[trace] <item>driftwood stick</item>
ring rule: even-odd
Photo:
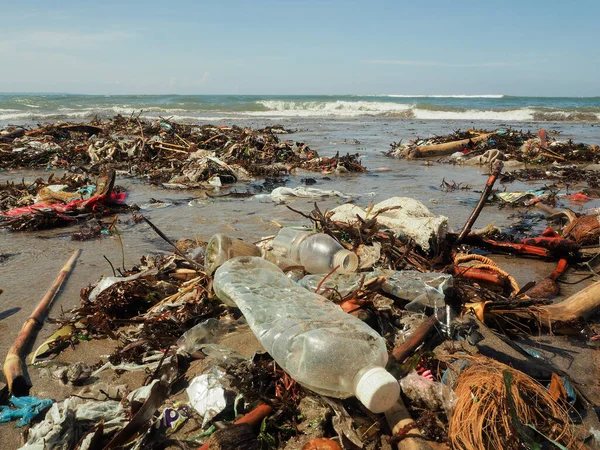
[[[547,321],[553,322],[558,321],[565,322],[580,319],[587,319],[600,309],[600,281],[592,284],[563,301],[555,304],[539,307],[540,311],[540,319],[543,325]]]
[[[455,245],[459,245],[470,232],[472,227],[477,219],[483,208],[503,167],[503,162],[499,160],[494,163],[494,169],[487,182],[480,199],[473,212],[467,221],[464,227],[456,240]]]
[[[430,316],[420,325],[406,341],[393,349],[392,355],[397,362],[401,363],[409,356],[413,353],[415,349],[423,343],[429,334],[434,328],[437,322],[436,316]]]
[[[397,444],[397,450],[432,450],[432,448],[426,441],[422,439],[421,433],[402,400],[402,398],[399,398],[395,405],[389,410],[385,412],[386,421],[392,431],[392,435],[396,436],[404,431],[405,427],[413,427],[404,433],[406,436]]]
[[[189,152],[182,150],[176,149],[178,148],[165,147],[161,145],[157,145],[154,147],[163,150],[174,152],[188,154]]]
[[[164,146],[180,149],[185,150],[189,148],[189,144],[188,146],[184,146],[176,144],[174,144],[160,141],[155,143]]]
[[[466,146],[487,140],[496,133],[486,133],[470,138],[440,144],[424,145],[415,147],[416,151],[414,157],[419,158],[435,157],[444,155],[451,154],[462,149]]]
[[[9,350],[6,357],[3,369],[10,391],[16,396],[20,396],[27,395],[30,387],[31,383],[27,375],[24,359],[25,355],[23,354],[29,344],[35,337],[38,330],[42,327],[46,313],[62,284],[72,270],[75,262],[82,250],[77,249],[72,255],[68,261],[61,270],[57,278],[28,319],[26,320],[15,341]]]

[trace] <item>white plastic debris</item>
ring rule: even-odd
[[[90,424],[89,428],[103,420],[104,433],[109,434],[124,427],[128,420],[125,412],[120,402],[111,400],[99,401],[87,401],[78,397],[70,397],[62,402],[54,404],[46,414],[43,421],[30,429],[27,442],[20,449],[33,450],[61,450],[67,448],[74,448],[81,437],[81,433],[86,430],[77,426],[78,423]]]
[[[192,407],[203,417],[203,422],[202,427],[204,428],[208,422],[227,407],[227,403],[226,389],[224,385],[225,381],[225,372],[217,366],[213,366],[210,371],[194,378],[186,390]]]
[[[337,197],[347,200],[360,198],[360,195],[354,194],[348,194],[335,190],[325,190],[314,188],[304,187],[299,187],[293,188],[283,187],[279,187],[273,190],[270,195],[271,200],[278,203],[282,203],[297,198],[312,198],[310,199]]]
[[[89,300],[94,301],[97,296],[103,291],[107,289],[113,285],[120,282],[132,281],[142,277],[147,276],[155,275],[159,272],[157,268],[152,268],[145,271],[132,275],[128,277],[106,277],[99,281],[89,295]]]
[[[383,291],[396,297],[402,299],[410,301],[405,307],[408,311],[417,312],[423,312],[427,308],[438,308],[445,305],[445,291],[453,285],[453,279],[451,275],[434,272],[422,273],[417,271],[407,270],[401,271],[381,270],[374,271],[377,276],[384,277],[386,280],[382,286]]]
[[[424,406],[431,411],[435,411],[444,410],[449,417],[457,401],[457,395],[451,388],[439,382],[433,381],[420,375],[414,370],[405,377],[401,379],[400,383],[403,393],[415,404]]]
[[[142,371],[154,371],[161,364],[166,365],[170,363],[173,357],[168,355],[165,359],[163,353],[159,351],[155,351],[142,358],[142,364],[130,363],[123,363],[116,365],[114,365],[109,361],[93,372],[91,376],[96,376],[103,371],[107,369],[127,371],[129,372]]]
[[[377,262],[378,262],[381,256],[381,243],[376,242],[371,245],[360,245],[358,248],[356,253],[359,259],[359,269],[366,269],[370,268]]]
[[[332,220],[349,224],[358,223],[357,215],[364,219],[372,218],[378,211],[377,220],[378,224],[392,230],[402,239],[412,239],[425,251],[430,251],[431,243],[444,239],[447,232],[448,218],[444,216],[437,216],[433,214],[419,201],[406,197],[393,197],[375,205],[368,213],[359,206],[349,204],[341,205],[333,209]]]
[[[481,155],[469,159],[464,163],[467,165],[474,165],[472,166],[481,165],[492,165],[495,161],[500,160],[504,161],[506,158],[504,154],[497,149],[491,149],[486,151]]]

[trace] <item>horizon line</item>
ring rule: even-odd
[[[281,94],[264,94],[216,93],[159,93],[122,93],[118,94],[112,93],[93,93],[95,94],[55,91],[0,91],[0,95],[58,95],[99,97],[152,96],[241,96],[254,97],[283,97],[287,96],[306,97],[371,97],[408,98],[442,98],[446,97],[465,98],[484,98],[495,99],[511,97],[536,98],[599,98],[600,95],[591,95],[587,96],[577,95],[525,95],[503,94],[416,94],[359,94],[355,93],[335,94],[321,94],[317,93],[305,94],[295,94],[291,93]]]

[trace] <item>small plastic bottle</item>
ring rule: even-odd
[[[219,233],[212,236],[207,245],[205,259],[205,265],[210,275],[221,265],[228,260],[237,256],[261,256],[261,251],[257,246]]]
[[[385,340],[368,325],[351,315],[347,314],[338,306],[321,296],[303,288],[292,281],[275,265],[261,258],[253,257],[237,257],[226,262],[216,271],[213,286],[216,294],[226,305],[238,307],[244,315],[250,327],[265,348],[279,365],[295,380],[310,389],[323,395],[345,398],[355,395],[371,412],[381,413],[394,405],[399,396],[399,383],[385,368],[388,358]]]
[[[331,272],[336,267],[338,267],[337,273],[348,273],[355,272],[358,267],[358,258],[356,254],[343,248],[336,240],[326,234],[288,228],[282,228],[273,241],[273,253],[299,263],[303,266],[307,272],[315,274]]]

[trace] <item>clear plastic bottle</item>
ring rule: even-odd
[[[205,259],[205,265],[210,275],[221,265],[228,260],[237,256],[261,256],[261,250],[255,245],[219,233],[212,236],[207,245]]]
[[[353,316],[342,311],[340,307],[321,296],[306,290],[292,281],[275,265],[261,258],[253,257],[239,257],[228,261],[215,272],[213,287],[218,297],[229,306],[237,306],[245,316],[249,325],[264,347],[281,367],[295,380],[313,391],[324,395],[345,398],[354,395],[372,412],[381,413],[393,406],[399,396],[399,385],[396,379],[384,369],[388,356],[384,339],[368,325]]]
[[[337,241],[326,234],[303,230],[299,230],[288,228],[282,228],[273,241],[273,253],[301,264],[307,272],[315,274],[331,272],[336,267],[338,267],[338,273],[348,273],[355,272],[358,267],[358,259],[357,255],[350,251],[343,248]]]

